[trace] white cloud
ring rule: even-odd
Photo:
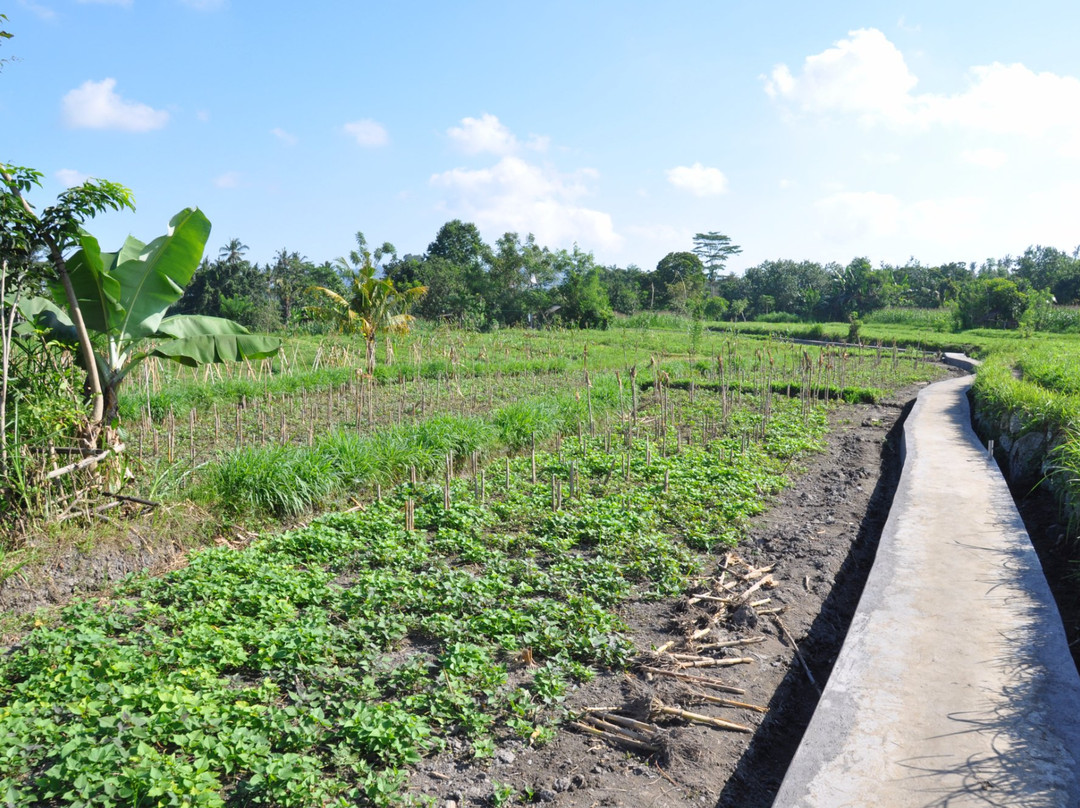
[[[518,153],[523,147],[515,135],[494,115],[486,113],[477,118],[468,117],[462,118],[461,125],[447,129],[447,134],[460,150],[467,154],[489,153],[502,156]],[[550,137],[532,134],[524,145],[527,149],[539,152],[546,152],[550,144]]]
[[[52,8],[27,0],[19,0],[20,5],[28,10],[40,19],[47,21],[51,21],[57,17],[56,13]]]
[[[1080,79],[1046,72],[1036,73],[1022,64],[993,64],[969,68],[966,88],[953,94],[913,93],[918,80],[908,67],[902,53],[877,29],[855,30],[831,48],[806,58],[798,77],[785,65],[778,65],[765,80],[765,91],[773,98],[787,102],[803,113],[853,115],[865,126],[884,124],[921,131],[934,126],[961,127],[978,131],[1034,137],[1057,133],[1065,144],[1080,139]]]
[[[209,122],[211,116],[209,111],[204,110],[200,110],[196,112],[196,116],[197,120],[203,123]]]
[[[134,132],[144,132],[162,128],[168,122],[169,112],[158,110],[144,104],[125,100],[114,91],[116,79],[107,78],[99,82],[88,80],[78,88],[67,92],[62,101],[62,109],[66,125],[71,128],[107,129]]]
[[[992,148],[978,148],[980,149],[966,150],[960,153],[961,159],[965,162],[978,166],[986,168],[995,169],[1000,168],[1007,160],[1007,156],[1003,151]]]
[[[214,186],[220,189],[233,189],[239,186],[241,179],[240,173],[236,171],[228,171],[213,179]]]
[[[994,64],[974,67],[969,72],[969,87],[965,92],[950,96],[922,96],[914,100],[925,107],[921,114],[929,121],[998,133],[1040,136],[1059,129],[1075,137],[1080,135],[1080,80],[1072,76],[1060,76],[1048,72],[1036,73],[1021,64]]]
[[[695,233],[694,229],[664,224],[651,224],[649,225],[630,225],[625,229],[628,235],[641,240],[667,246],[681,243],[690,244]]]
[[[901,208],[901,203],[894,195],[875,192],[838,192],[817,201],[814,206],[820,215],[824,234],[829,240],[844,243],[868,237],[879,237],[892,235],[899,229]]]
[[[358,144],[364,147],[379,147],[387,144],[389,140],[387,130],[380,124],[370,118],[344,124],[344,130],[355,139]]]
[[[518,157],[507,155],[490,168],[473,170],[458,168],[433,175],[430,181],[433,186],[446,189],[455,196],[451,206],[459,209],[483,230],[500,234],[507,231],[532,232],[541,243],[566,246],[578,241],[585,249],[617,249],[621,242],[609,214],[582,206],[578,200],[589,192],[585,181],[596,177],[596,171],[584,169],[567,176],[549,167],[533,165]]]
[[[286,145],[291,146],[298,144],[298,138],[294,135],[278,127],[271,130],[271,133]]]
[[[699,161],[690,166],[680,166],[670,169],[666,173],[669,182],[676,187],[689,192],[696,196],[701,197],[723,194],[727,192],[727,177],[718,169],[704,166]]]
[[[978,241],[982,237],[985,225],[986,201],[981,197],[964,196],[939,199],[921,200],[905,205],[902,210],[902,226],[912,237],[945,245]]]
[[[855,243],[871,247],[875,241],[896,236],[944,244],[953,244],[978,236],[986,208],[985,200],[978,197],[957,197],[906,202],[891,194],[870,191],[866,192],[843,191],[831,194],[817,201],[814,206],[818,214],[821,236],[838,245]]]
[[[68,188],[79,186],[90,179],[90,175],[88,175],[73,169],[61,169],[55,172],[56,178]]]
[[[861,155],[863,160],[868,163],[874,165],[889,165],[898,163],[902,160],[902,156],[898,153],[894,152],[885,152],[867,151]]]
[[[446,133],[464,152],[470,154],[489,152],[500,155],[511,154],[518,149],[517,140],[507,127],[500,122],[496,116],[484,113],[479,119],[469,117],[463,118],[460,127],[451,127]]]
[[[764,84],[766,91],[771,97],[789,100],[805,112],[835,112],[856,114],[865,122],[874,122],[881,119],[894,120],[904,117],[911,99],[910,92],[918,81],[908,70],[902,53],[877,29],[864,29],[850,32],[849,39],[842,39],[832,48],[806,58],[801,75],[795,78],[786,65],[778,65]]]
[[[904,16],[902,15],[897,22],[897,27],[901,30],[910,33],[916,33],[921,32],[921,24],[908,24]]]

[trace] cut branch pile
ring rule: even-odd
[[[743,561],[734,553],[728,553],[721,563],[716,576],[703,582],[684,602],[692,618],[683,622],[684,637],[638,654],[633,667],[646,683],[632,677],[627,680],[633,697],[624,708],[589,708],[570,726],[614,745],[648,754],[672,755],[671,744],[659,722],[681,721],[728,731],[751,733],[754,726],[687,710],[687,706],[708,705],[762,714],[768,711],[766,707],[729,697],[746,695],[745,689],[731,685],[712,675],[702,675],[699,670],[753,664],[755,658],[737,655],[737,650],[765,642],[766,636],[727,638],[714,636],[714,630],[721,626],[756,625],[756,616],[764,614],[778,615],[783,608],[766,609],[772,598],[754,596],[778,585],[771,566],[756,567]],[[658,679],[670,683],[660,688],[667,702],[657,695]],[[751,621],[739,620],[748,613]]]

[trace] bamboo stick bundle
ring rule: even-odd
[[[739,695],[745,695],[746,691],[742,688],[734,687],[714,678],[695,675],[648,666],[642,666],[638,669],[644,673],[656,676],[662,676],[674,679],[723,692]]]
[[[767,707],[750,703],[725,698],[702,693],[691,688],[687,687],[684,693],[684,697],[692,703],[704,703],[739,709],[745,709],[764,714],[769,712]]]
[[[570,722],[570,726],[578,730],[610,742],[624,745],[637,750],[653,754],[661,752],[660,747],[639,741],[621,732],[609,732],[594,725],[578,721]]]
[[[656,720],[663,717],[669,717],[731,731],[749,733],[753,731],[751,727],[722,719],[688,711],[679,707],[667,705],[655,696],[638,700],[633,707],[641,716],[646,716],[651,720]]]

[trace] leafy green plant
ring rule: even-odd
[[[416,286],[399,289],[390,278],[375,278],[377,267],[368,261],[352,273],[348,298],[326,287],[312,287],[309,291],[321,295],[325,302],[322,306],[309,307],[309,313],[317,319],[333,321],[343,333],[359,332],[365,340],[367,356],[367,373],[372,376],[375,370],[377,337],[380,332],[407,333],[414,318],[400,309],[408,307],[412,302],[426,294],[426,287]]]
[[[42,325],[56,338],[74,346],[79,340],[76,312],[68,304],[66,286],[70,286],[79,302],[79,316],[87,329],[104,339],[104,349],[93,356],[104,399],[104,421],[114,421],[118,413],[117,389],[133,367],[151,355],[193,366],[207,363],[261,358],[276,354],[281,342],[275,338],[250,335],[242,326],[222,318],[188,315],[166,316],[168,308],[180,298],[199,261],[211,226],[199,209],[185,209],[171,219],[168,234],[145,244],[129,236],[120,251],[103,253],[94,237],[82,231],[78,238],[78,249],[67,262],[69,282],[51,284],[52,302],[44,298],[29,298],[20,305],[24,315]],[[152,337],[160,340],[145,351],[136,351],[136,346]]]

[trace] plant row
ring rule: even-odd
[[[656,440],[644,431],[628,447],[601,435],[564,440],[556,450],[512,458],[489,467],[487,492],[478,496],[475,480],[453,478],[449,486],[402,482],[361,512],[324,516],[305,528],[260,538],[242,551],[214,547],[193,557],[188,566],[157,579],[133,578],[109,602],[72,604],[55,625],[39,627],[0,661],[0,798],[10,805],[118,806],[219,805],[321,806],[393,803],[402,799],[409,767],[436,751],[482,759],[509,737],[542,744],[557,731],[567,690],[600,671],[622,669],[633,651],[618,611],[622,603],[677,595],[707,561],[697,552],[735,543],[747,519],[764,508],[794,458],[816,447],[826,427],[821,406],[806,414],[795,401],[777,402],[766,425],[759,407],[729,410],[727,430],[712,439]],[[720,412],[715,397],[695,402],[672,391],[669,405],[679,423],[705,423]]]

